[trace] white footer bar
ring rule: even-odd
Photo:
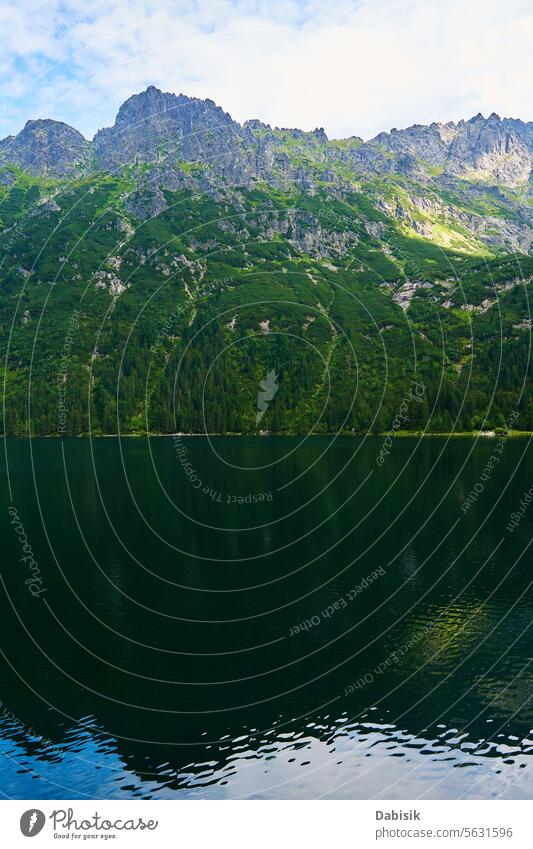
[[[188,800],[150,801],[15,801],[0,801],[0,844],[6,847],[26,846],[41,847],[68,845],[132,847],[186,847],[192,849],[321,849],[332,846],[342,849],[366,849],[371,846],[400,847],[508,847],[530,849],[533,845],[531,818],[533,804],[528,801],[378,801],[194,801]]]

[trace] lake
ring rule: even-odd
[[[384,452],[384,438],[192,437],[6,440],[2,471],[3,545],[0,632],[0,785],[7,798],[530,798],[533,794],[533,646],[532,537],[533,453],[528,438],[394,438]]]

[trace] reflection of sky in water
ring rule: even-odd
[[[174,771],[169,762],[151,765],[146,754],[146,768],[131,767],[112,738],[82,728],[66,732],[64,745],[51,747],[10,728],[10,723],[2,722],[0,781],[5,796],[33,798],[38,780],[38,796],[44,798],[290,798],[445,798],[530,798],[533,790],[529,761],[533,740],[499,732],[493,741],[490,736],[492,720],[487,720],[487,738],[475,740],[441,724],[431,739],[400,731],[390,724],[373,721],[371,710],[361,723],[346,723],[346,717],[319,723],[310,722],[303,731],[274,730],[258,736],[245,734],[206,748],[206,759]],[[21,776],[26,790],[21,793]]]
[[[493,448],[485,443],[475,449],[470,465],[464,466],[472,441],[456,440],[441,463],[436,462],[444,441],[397,440],[386,466],[376,475],[376,441],[344,440],[317,465],[311,464],[328,442],[318,438],[290,458],[290,467],[276,465],[264,475],[260,488],[277,492],[285,477],[313,470],[262,510],[219,512],[211,500],[195,501],[175,467],[171,440],[154,440],[153,459],[173,500],[197,516],[198,525],[180,516],[160,491],[145,444],[134,439],[123,444],[130,482],[142,511],[162,536],[160,540],[139,517],[125,482],[116,440],[100,440],[94,447],[101,496],[111,517],[109,522],[98,498],[86,440],[65,441],[70,490],[66,489],[60,442],[33,441],[46,532],[61,570],[52,556],[41,525],[24,440],[10,446],[12,479],[17,504],[47,582],[46,604],[30,599],[18,572],[19,542],[9,533],[2,576],[8,595],[0,609],[0,700],[0,787],[13,798],[242,797],[345,798],[532,798],[529,762],[533,748],[531,568],[526,551],[533,531],[533,513],[526,515],[512,536],[505,532],[506,521],[522,492],[530,487],[530,464],[519,462],[526,443],[510,441],[479,502],[463,515],[464,492],[478,479]],[[285,440],[219,440],[234,459],[261,462],[285,448]],[[206,451],[206,440],[194,439],[188,447],[194,462],[217,489],[228,488],[227,473]],[[294,520],[276,522],[331,480],[355,450],[358,460]],[[331,617],[323,612],[381,565],[384,573]],[[249,533],[210,531],[201,521],[236,527],[258,525]],[[245,473],[231,472],[231,485],[243,493],[250,485]],[[320,624],[291,637],[291,629],[311,616]],[[71,496],[84,537],[73,520]],[[372,472],[353,500],[354,487]],[[437,472],[427,485],[422,483],[430,470]],[[4,706],[16,719],[7,721]]]

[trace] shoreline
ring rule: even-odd
[[[365,432],[353,433],[349,432],[331,433],[270,433],[266,434],[229,432],[225,433],[151,433],[147,432],[137,433],[126,433],[92,434],[88,433],[67,435],[54,433],[29,435],[1,435],[0,438],[7,440],[51,439],[62,440],[67,439],[154,438],[247,438],[267,439],[290,438],[294,439],[315,438],[385,438],[391,436],[390,430],[383,432]],[[533,431],[524,431],[499,429],[495,431],[464,431],[442,432],[408,431],[395,431],[392,438],[416,438],[420,439],[433,438],[463,438],[492,440],[502,436],[509,438],[528,438],[533,437]]]

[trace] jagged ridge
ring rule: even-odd
[[[274,159],[283,166],[283,135],[308,142],[310,148],[322,146],[325,161],[341,160],[352,165],[355,174],[378,173],[409,173],[419,177],[434,177],[436,168],[450,175],[467,177],[482,176],[508,186],[516,186],[530,181],[533,162],[533,123],[500,117],[493,112],[486,120],[480,113],[467,121],[414,125],[402,130],[393,129],[365,142],[356,137],[330,142],[322,128],[310,134],[297,129],[273,129],[255,118],[240,125],[211,100],[194,98],[162,92],[151,85],[145,91],[130,97],[120,108],[114,126],[98,131],[91,143],[68,124],[51,120],[29,121],[20,133],[0,141],[0,154],[3,160],[15,163],[34,174],[64,174],[88,160],[89,151],[93,153],[93,166],[109,171],[138,160],[153,161],[167,149],[187,161],[221,162],[223,168],[238,162],[243,170],[234,169],[234,179],[241,183],[252,177],[264,177],[272,168]]]

